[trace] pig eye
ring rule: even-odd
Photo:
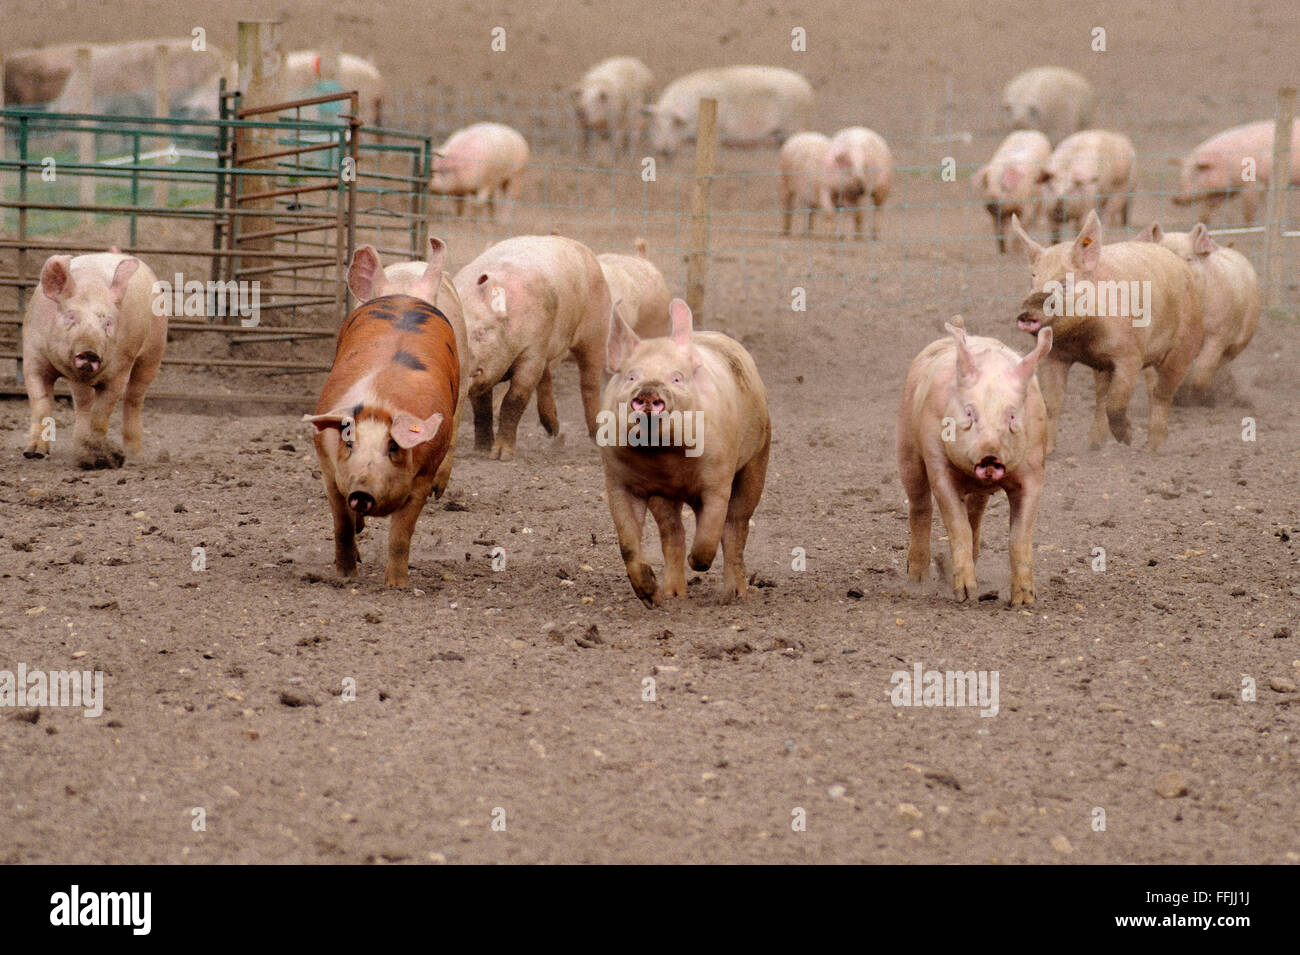
[[[684,379],[683,378],[682,373],[678,372],[673,375],[672,384],[679,385],[683,384]]]
[[[389,455],[395,457],[400,455],[402,449],[395,440],[390,439],[388,450]]]
[[[976,420],[977,416],[973,405],[967,405],[964,410],[967,422],[973,424]]]

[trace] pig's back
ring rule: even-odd
[[[335,358],[316,413],[324,413],[341,405],[346,396],[351,403],[386,402],[423,417],[443,409],[449,413],[455,410],[460,383],[459,355],[453,326],[441,311],[425,301],[405,295],[389,295],[367,302],[352,312],[340,331]],[[356,385],[368,381],[367,394],[357,393]]]

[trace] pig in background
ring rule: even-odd
[[[1166,439],[1168,415],[1173,396],[1189,370],[1202,345],[1201,296],[1190,265],[1173,252],[1152,243],[1125,241],[1103,246],[1101,223],[1095,211],[1090,211],[1076,239],[1045,248],[1032,241],[1013,216],[1011,228],[1025,246],[1031,274],[1030,289],[1017,318],[1018,328],[1035,335],[1045,325],[1054,329],[1053,350],[1037,371],[1047,412],[1047,453],[1052,454],[1070,366],[1077,361],[1095,370],[1096,409],[1087,444],[1090,450],[1101,448],[1108,428],[1120,444],[1132,442],[1127,408],[1142,369],[1153,366],[1156,380],[1149,383],[1148,449],[1156,452]]]
[[[602,253],[597,257],[610,291],[610,296],[622,313],[633,317],[632,327],[638,336],[642,338],[666,336],[669,330],[669,308],[671,293],[662,274],[649,259],[645,239],[637,238],[634,244],[638,252],[635,256],[616,253]]]
[[[1061,67],[1038,67],[1023,72],[1008,82],[1003,91],[1002,103],[1007,122],[1012,129],[1033,129],[1044,132],[1054,145],[1067,136],[1086,127],[1091,121],[1094,98],[1091,84],[1077,72]]]
[[[168,49],[167,74],[174,107],[180,102],[180,94],[203,87],[209,79],[219,73],[226,59],[220,49],[210,44],[202,51],[194,51],[190,36],[178,38],[161,38],[110,44],[64,44],[15,52],[6,56],[4,62],[4,91],[6,105],[47,105],[51,111],[78,113],[82,111],[77,100],[81,83],[76,70],[76,50],[86,45],[91,51],[90,86],[94,93],[95,110],[117,115],[152,115],[154,110],[156,49],[161,45]]]
[[[1052,350],[1052,327],[1041,328],[1033,351],[1023,358],[994,338],[967,337],[960,315],[945,327],[950,336],[931,343],[912,361],[902,390],[896,432],[900,476],[909,501],[910,542],[907,566],[908,580],[917,585],[926,579],[930,562],[933,505],[936,501],[950,541],[953,589],[959,602],[978,597],[975,567],[978,558],[982,518],[989,498],[1000,489],[1006,492],[1010,506],[1011,606],[1032,605],[1036,598],[1033,577],[1033,538],[1038,506],[1045,480],[1046,410],[1034,372],[1038,362]]]
[[[347,273],[348,286],[359,305],[387,295],[407,295],[422,299],[442,313],[453,329],[458,359],[459,386],[455,413],[450,423],[450,445],[435,477],[433,491],[436,499],[441,498],[449,483],[470,376],[468,339],[461,302],[449,274],[443,270],[447,248],[442,239],[429,236],[430,251],[425,261],[395,263],[381,269],[379,254],[371,245],[364,245],[355,251]],[[431,288],[433,297],[424,297]]]
[[[157,375],[167,339],[166,301],[160,298],[155,304],[155,274],[138,258],[111,252],[77,256],[57,255],[47,258],[25,315],[22,332],[23,370],[32,415],[25,457],[42,458],[50,452],[44,422],[54,411],[53,386],[60,376],[68,380],[75,408],[74,441],[82,469],[121,468],[125,454],[107,438],[109,420],[119,400],[123,400],[122,439],[129,454],[142,454],[142,404],[147,389]]]
[[[1137,238],[1157,243],[1179,255],[1190,264],[1200,285],[1204,336],[1203,344],[1183,384],[1175,396],[1175,404],[1213,404],[1215,388],[1229,394],[1236,394],[1236,389],[1227,366],[1250,342],[1258,326],[1261,303],[1257,275],[1248,258],[1234,249],[1220,246],[1210,235],[1205,225],[1198,222],[1190,233],[1164,232],[1158,223],[1154,223]]]
[[[366,517],[391,517],[385,585],[406,586],[409,582],[409,552],[412,533],[452,444],[451,421],[455,418],[460,387],[456,340],[452,325],[430,302],[438,299],[441,269],[429,268],[409,289],[410,294],[388,294],[362,304],[353,311],[340,329],[334,361],[314,414],[303,417],[315,430],[314,442],[333,519],[336,570],[343,576],[355,576],[359,557],[356,537],[364,529]]]
[[[807,210],[807,233],[812,234],[815,212],[823,211],[833,216],[838,208],[852,209],[856,236],[861,237],[863,220],[862,199],[869,196],[873,206],[871,238],[878,238],[878,214],[892,187],[892,157],[885,140],[872,130],[858,126],[842,129],[830,138],[815,132],[799,132],[787,139],[780,151],[779,201],[783,212],[782,233],[789,236],[793,211],[797,207]]]
[[[1104,225],[1128,226],[1130,202],[1136,188],[1136,152],[1130,140],[1120,133],[1101,130],[1086,130],[1067,137],[1057,146],[1048,161],[1041,178],[1052,227],[1052,242],[1060,241],[1062,225],[1071,224],[1078,228],[1089,211],[1096,210]]]
[[[1271,180],[1275,122],[1259,121],[1230,129],[1215,135],[1199,145],[1186,158],[1169,160],[1180,168],[1180,190],[1171,200],[1177,206],[1197,206],[1196,217],[1199,222],[1209,224],[1212,215],[1230,198],[1240,194],[1243,220],[1247,224],[1253,223],[1261,195]],[[1300,185],[1300,121],[1294,121],[1292,131],[1290,185]],[[1245,178],[1252,170],[1254,182]]]
[[[282,64],[280,80],[282,93],[286,100],[305,99],[340,91],[357,90],[359,117],[365,125],[381,126],[386,91],[384,78],[378,68],[367,59],[348,53],[339,53],[336,75],[333,79],[325,79],[323,64],[327,63],[328,54],[313,48],[288,52]],[[233,61],[226,61],[208,75],[195,92],[183,101],[183,115],[209,119],[219,116],[219,82],[224,76],[229,89],[239,89],[238,64]],[[302,119],[320,122],[338,120],[339,104],[322,104],[302,110]]]
[[[803,76],[787,69],[761,66],[733,66],[690,73],[671,81],[655,104],[643,109],[650,118],[650,139],[654,151],[670,158],[684,142],[694,140],[697,130],[699,100],[706,98],[717,99],[717,139],[720,144],[733,146],[778,145],[788,136],[807,127],[814,103],[813,88]]]
[[[642,134],[645,123],[643,109],[648,102],[654,75],[645,64],[633,57],[620,56],[607,59],[590,69],[570,91],[579,126],[582,131],[584,151],[588,151],[594,134],[612,143],[612,153],[617,156],[622,138],[622,150],[629,153]]]
[[[455,131],[435,153],[429,189],[433,194],[454,197],[457,216],[463,213],[464,198],[471,195],[495,219],[495,201],[497,197],[513,200],[518,197],[523,172],[529,160],[529,148],[523,136],[510,127],[499,123],[483,122]]]
[[[751,518],[763,491],[771,441],[766,389],[748,352],[736,341],[719,332],[694,332],[691,312],[681,299],[671,302],[671,337],[640,339],[615,312],[610,317],[607,366],[612,375],[605,389],[600,410],[607,421],[628,421],[628,432],[602,429],[598,442],[605,471],[607,497],[632,589],[647,607],[660,606],[665,598],[687,596],[685,531],[681,516],[682,507],[689,504],[696,516],[696,530],[688,560],[693,571],[708,571],[721,544],[724,559],[722,597],[727,601],[744,596],[747,586],[743,555]],[[664,560],[663,588],[643,555],[642,536],[647,507],[658,525]],[[651,424],[668,436],[659,447],[637,446],[632,431]]]
[[[559,428],[550,364],[568,352],[577,362],[588,433],[594,437],[611,303],[609,289],[597,257],[583,244],[561,236],[518,236],[493,245],[457,273],[453,282],[463,305],[473,368],[468,392],[474,416],[476,448],[495,459],[508,460],[514,455],[518,424],[535,391],[540,422],[550,437],[557,437]],[[500,407],[497,431],[493,438],[493,387],[506,380],[510,385]]]
[[[1006,253],[1006,228],[1013,214],[1025,225],[1032,228],[1037,222],[1042,208],[1044,175],[1052,150],[1048,137],[1036,130],[1021,130],[1010,133],[1003,141],[989,162],[973,174],[972,183],[979,192],[992,219],[999,253]]]

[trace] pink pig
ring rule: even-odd
[[[1180,192],[1171,198],[1174,204],[1180,206],[1199,205],[1197,220],[1208,224],[1211,214],[1229,198],[1240,192],[1244,221],[1253,223],[1261,191],[1270,182],[1275,123],[1270,120],[1251,123],[1219,133],[1197,146],[1190,155],[1182,159],[1170,159],[1171,163],[1180,167]],[[1300,121],[1293,123],[1290,185],[1300,185]]]
[[[982,517],[989,497],[1000,489],[1007,493],[1010,505],[1011,606],[1033,604],[1035,597],[1032,569],[1034,525],[1045,476],[1046,411],[1034,373],[1037,362],[1052,349],[1053,332],[1050,326],[1040,329],[1035,349],[1023,358],[996,339],[966,336],[960,316],[945,326],[951,337],[932,342],[913,360],[906,378],[898,413],[897,444],[901,480],[909,499],[910,543],[907,570],[909,581],[921,583],[929,566],[933,494],[950,539],[953,587],[959,602],[977,596],[976,566]]]

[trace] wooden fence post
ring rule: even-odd
[[[706,287],[709,247],[711,204],[711,181],[715,167],[717,100],[705,97],[699,101],[696,148],[696,159],[690,235],[690,247],[687,263],[687,288],[686,301],[695,317],[696,328],[704,327],[702,312]]]
[[[283,47],[281,37],[282,21],[239,21],[237,61],[240,90],[242,94],[241,108],[268,106],[283,101],[282,86]],[[266,236],[241,242],[238,237],[244,234],[271,231],[274,226],[274,196],[240,202],[238,196],[274,190],[274,175],[254,176],[236,175],[235,192],[237,209],[267,210],[267,216],[237,216],[235,226],[237,245],[246,249],[267,250],[274,248],[275,238]],[[247,161],[247,157],[268,153],[277,149],[276,136],[273,130],[240,128],[236,132],[236,156],[241,157],[238,169],[275,169],[276,159]],[[268,113],[252,117],[259,122],[275,122],[276,116]],[[259,257],[258,264],[268,264],[269,260]],[[241,261],[234,271],[237,279]]]
[[[1285,87],[1278,90],[1272,159],[1272,168],[1267,196],[1264,254],[1264,305],[1266,309],[1280,308],[1282,304],[1284,228],[1290,178],[1291,160],[1296,91],[1295,87]]]
[[[158,44],[155,48],[155,116],[164,119],[168,118],[170,109],[169,96],[169,66],[170,48],[165,44]],[[155,183],[154,205],[161,207],[167,206],[169,198],[169,185],[166,178],[159,178]],[[172,142],[170,126],[161,125],[160,130],[164,139],[168,143]]]
[[[76,84],[75,97],[76,110],[83,114],[94,114],[93,85],[93,52],[88,46],[76,49],[73,77]],[[79,204],[85,208],[80,218],[86,226],[93,222],[94,214],[89,207],[93,207],[95,200],[95,180],[89,169],[79,172]],[[88,126],[86,132],[78,133],[78,164],[89,166],[95,162],[95,132]]]

